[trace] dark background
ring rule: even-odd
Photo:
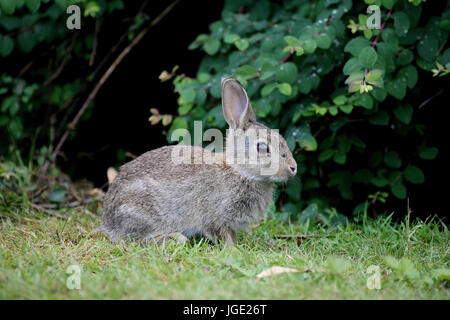
[[[186,47],[201,33],[208,33],[209,24],[219,19],[223,6],[223,1],[181,1],[170,14],[151,30],[123,61],[108,80],[95,99],[95,106],[91,111],[91,118],[79,124],[76,137],[68,141],[62,150],[66,155],[65,160],[60,158],[60,166],[75,179],[88,178],[99,188],[106,184],[106,171],[109,166],[117,166],[118,149],[137,155],[166,144],[166,138],[161,132],[161,125],[151,126],[148,120],[150,114],[149,109],[153,107],[158,108],[161,113],[176,113],[177,107],[176,98],[171,81],[161,83],[157,77],[164,70],[171,70],[173,66],[180,65],[179,73],[195,76],[201,60],[205,53],[199,50],[190,51]],[[432,214],[446,216],[447,177],[444,153],[447,145],[447,121],[444,115],[449,106],[448,81],[444,78],[427,82],[431,84],[414,97],[414,117],[418,117],[427,127],[427,134],[433,136],[430,145],[439,147],[439,155],[435,160],[422,163],[426,179],[425,184],[408,187],[410,203],[414,215],[426,217]],[[141,3],[137,2],[133,5],[127,3],[127,10],[118,14],[107,17],[100,32],[98,56],[103,56],[117,41],[119,37],[126,29],[126,24],[116,23],[126,16],[133,16]],[[150,1],[146,11],[152,20],[170,3]],[[398,211],[404,216],[407,204],[403,201],[392,201],[393,207],[384,208],[387,212]],[[431,80],[430,74],[420,70],[419,81]],[[369,143],[377,143],[377,135],[369,137],[360,137]],[[406,151],[414,146],[406,144],[398,147]],[[420,109],[418,105],[438,94]],[[132,160],[127,156],[126,161]]]
[[[204,53],[199,50],[187,50],[188,45],[201,33],[209,33],[208,25],[220,18],[224,1],[203,1],[180,1],[172,11],[158,24],[148,32],[144,39],[130,52],[116,69],[97,95],[90,119],[79,123],[76,137],[65,143],[63,150],[67,157],[67,161],[62,163],[62,167],[76,179],[85,177],[101,187],[106,181],[106,171],[108,167],[117,165],[117,150],[122,149],[137,155],[166,144],[167,140],[161,132],[162,125],[152,126],[148,120],[150,116],[150,108],[157,108],[162,113],[176,114],[178,108],[176,95],[171,81],[161,83],[158,77],[163,70],[171,71],[175,65],[180,65],[179,73],[184,73],[189,76],[195,76]],[[119,37],[127,30],[127,24],[116,23],[126,17],[133,17],[142,3],[136,0],[134,5],[127,3],[126,9],[106,19],[100,32],[99,41],[98,56],[106,55],[108,50],[117,43]],[[152,20],[171,3],[167,1],[150,1],[145,11]],[[79,162],[75,167],[70,162],[75,159]]]

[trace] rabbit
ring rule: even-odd
[[[225,119],[235,136],[227,134],[224,153],[214,152],[199,147],[183,145],[165,146],[145,153],[122,166],[118,174],[105,195],[99,231],[106,233],[113,242],[125,239],[147,242],[177,235],[179,241],[184,241],[195,235],[205,236],[214,243],[222,242],[232,246],[236,244],[236,233],[259,221],[268,210],[273,200],[274,183],[286,181],[297,174],[297,164],[284,139],[277,132],[258,122],[245,90],[238,81],[232,78],[223,78],[222,83],[222,106]],[[192,156],[200,156],[203,162],[191,164],[173,164],[172,157],[175,148],[184,152],[191,152]],[[235,163],[237,156],[247,155],[250,150],[255,151],[262,163]],[[265,141],[247,139],[242,143],[236,143],[236,139],[246,134],[250,130],[267,137]],[[261,175],[261,169],[272,162],[278,165],[276,172],[270,175]],[[233,147],[237,150],[233,155],[227,154]],[[276,160],[268,161],[269,157]]]

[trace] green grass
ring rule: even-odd
[[[426,222],[403,223],[393,224],[388,216],[374,221],[365,219],[359,224],[351,224],[342,230],[333,230],[318,226],[308,227],[267,218],[260,226],[251,229],[249,233],[241,232],[236,250],[220,246],[212,246],[200,238],[184,245],[176,245],[172,241],[161,246],[124,243],[114,244],[101,235],[91,234],[100,222],[97,216],[86,214],[81,208],[64,212],[71,217],[67,220],[47,216],[34,211],[28,211],[26,215],[19,209],[16,214],[2,215],[0,234],[0,299],[253,299],[450,299],[447,281],[436,276],[436,269],[449,268],[449,231],[443,223],[436,219]],[[80,290],[69,290],[66,285],[67,278],[66,269],[73,264],[78,264],[82,268]],[[366,287],[367,267],[377,265],[381,270],[381,290],[371,290]],[[272,266],[282,266],[309,272],[285,273],[259,279],[255,275]],[[293,234],[317,233],[321,237],[306,239],[299,243],[292,239],[275,239],[274,234]],[[404,259],[396,270],[395,261],[386,260],[385,255]]]

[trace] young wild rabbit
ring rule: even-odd
[[[153,241],[178,235],[180,240],[198,234],[203,235],[215,242],[222,241],[228,244],[236,244],[236,232],[259,220],[267,212],[272,200],[274,183],[284,181],[296,175],[297,165],[284,139],[275,131],[256,121],[256,118],[245,91],[236,80],[230,78],[222,79],[222,100],[223,112],[231,133],[227,134],[225,153],[213,152],[203,148],[183,145],[167,146],[148,152],[121,167],[120,172],[114,180],[105,196],[99,231],[104,231],[114,243],[122,239],[134,239],[144,241]],[[201,159],[200,163],[174,163],[173,153],[181,151]],[[241,143],[235,142],[250,132],[256,132],[257,139],[240,139]],[[269,166],[277,168],[271,174],[263,173]],[[250,154],[256,154],[257,161],[249,161]]]

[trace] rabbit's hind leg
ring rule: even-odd
[[[229,228],[219,227],[210,227],[205,231],[205,235],[210,239],[216,243],[216,244],[221,241],[225,243],[228,246],[232,246],[236,245],[237,240],[236,233],[235,231]]]
[[[141,240],[147,235],[155,232],[155,223],[147,216],[141,213],[144,209],[125,203],[116,208],[108,214],[103,217],[101,226],[98,230],[105,232],[114,243],[122,239],[126,240],[129,239]]]

